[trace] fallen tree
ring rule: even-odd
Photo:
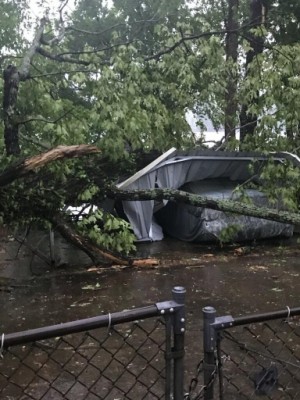
[[[245,204],[239,201],[223,200],[218,200],[184,192],[179,190],[165,189],[141,190],[121,190],[112,185],[98,188],[101,192],[101,200],[105,197],[115,200],[138,201],[145,201],[154,200],[159,201],[166,200],[184,203],[198,207],[209,208],[221,211],[267,219],[296,225],[300,224],[300,214],[292,212]],[[48,206],[41,198],[35,195],[28,198],[29,214],[32,219],[43,219],[51,223],[53,227],[68,241],[88,255],[94,264],[103,263],[109,265],[126,265],[130,266],[139,265],[156,264],[157,260],[138,259],[120,252],[112,250],[92,240],[81,232],[77,221],[73,220],[57,203],[57,207],[51,201]],[[5,169],[0,175],[0,195],[4,195],[15,182],[24,181],[24,190],[32,191],[32,175],[34,172],[34,183],[45,180],[44,171],[49,164],[65,161],[69,159],[90,156],[96,161],[95,157],[101,157],[101,150],[94,146],[79,145],[77,146],[60,146],[43,153],[15,162]],[[72,187],[74,188],[71,198],[77,199],[85,180],[77,178],[76,171],[73,171]],[[71,188],[67,181],[65,187],[61,186],[59,190],[64,193],[62,198],[68,198]],[[91,204],[99,204],[99,191],[89,200]]]
[[[198,207],[208,208],[220,211],[249,216],[285,223],[296,225],[300,224],[300,213],[278,210],[270,208],[251,205],[238,201],[224,200],[220,200],[204,197],[199,195],[193,194],[178,190],[166,189],[141,190],[123,191],[116,188],[111,188],[108,194],[113,198],[128,201],[138,201],[155,200],[159,201],[166,200],[189,204]]]
[[[58,232],[70,243],[86,253],[94,264],[121,265],[133,266],[154,265],[158,264],[156,259],[136,259],[125,255],[119,252],[114,252],[93,242],[83,235],[78,230],[74,221],[70,220],[70,215],[51,203],[48,208],[43,199],[36,196],[31,196],[27,199],[29,204],[25,204],[29,210],[29,217],[33,220],[44,220],[50,222],[53,228]],[[59,161],[91,155],[100,154],[101,150],[94,146],[81,144],[83,145],[64,146],[60,146],[34,156],[18,160],[9,165],[0,175],[0,196],[9,193],[8,187],[22,178],[25,183],[25,193],[21,193],[26,196],[26,190],[32,190],[32,174],[34,174],[34,185],[45,180],[44,172],[40,169],[45,168],[50,164]],[[80,192],[84,184],[84,180],[78,178],[77,182],[72,181],[71,186],[75,189],[72,194],[71,199],[76,199],[77,195],[76,191]],[[62,197],[65,198],[71,198],[69,192],[72,188],[66,183],[64,188],[58,188],[66,192]],[[23,205],[19,204],[21,214]],[[8,209],[4,214],[9,214]],[[7,197],[14,197],[9,195]]]

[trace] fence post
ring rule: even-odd
[[[184,349],[185,327],[185,297],[186,291],[184,287],[179,286],[175,286],[172,290],[173,300],[178,304],[182,305],[176,312],[174,316],[173,326],[174,330],[174,345],[173,349],[174,367],[174,400],[184,400]]]
[[[204,393],[204,400],[212,400],[214,395],[213,380],[213,376],[215,371],[216,365],[215,361],[216,339],[215,329],[211,325],[215,320],[216,312],[215,308],[211,307],[205,307],[202,309],[203,313],[203,339],[204,359],[204,363],[203,367],[204,371],[204,384],[205,388]]]
[[[54,232],[52,228],[53,227],[50,227],[49,232],[49,239],[50,255],[50,259],[51,265],[56,266],[56,262],[55,247],[55,243]]]

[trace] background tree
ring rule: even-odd
[[[275,35],[281,22],[276,13],[279,6],[285,11],[283,3],[244,1],[204,1],[199,5],[189,1],[114,0],[109,7],[106,2],[81,0],[77,2],[74,11],[66,13],[68,2],[61,2],[57,19],[47,15],[38,22],[31,38],[26,40],[22,34],[30,21],[25,3],[8,0],[1,6],[13,9],[14,21],[20,21],[19,31],[7,25],[1,51],[3,74],[3,135],[0,183],[1,213],[2,222],[7,224],[39,222],[52,224],[70,241],[87,252],[94,261],[104,257],[111,262],[130,263],[128,256],[134,247],[134,237],[127,223],[114,215],[111,207],[103,207],[106,197],[123,197],[112,187],[119,178],[135,170],[139,154],[153,150],[163,151],[173,146],[186,148],[194,146],[196,139],[186,120],[186,112],[192,109],[201,118],[210,118],[216,127],[225,125],[228,139],[236,129],[236,116],[239,111],[245,114],[244,128],[250,119],[255,126],[249,141],[242,132],[243,146],[261,151],[295,149],[297,141],[296,134],[292,144],[287,140],[299,125],[298,102],[293,101],[300,95],[298,77],[298,43],[284,43],[282,38]],[[274,176],[286,178],[280,190],[292,208],[297,209],[298,172],[288,165],[281,170],[266,170],[264,180],[272,183]],[[81,207],[80,217],[69,222],[65,211],[69,206]],[[126,193],[127,198],[136,199],[138,194]],[[231,140],[225,140],[223,148],[232,146]],[[207,202],[210,207],[221,207],[212,203]],[[269,10],[267,23],[265,10]],[[283,24],[282,33],[288,27]]]
[[[263,29],[267,18],[268,9],[264,0],[251,0],[249,3],[250,8],[249,27],[246,38],[249,43],[249,49],[246,54],[245,71],[246,79],[249,72],[250,66],[253,65],[253,62],[257,62],[258,55],[262,53],[264,48],[264,37],[265,33]],[[257,115],[251,112],[247,103],[243,103],[241,107],[240,118],[240,138],[242,142],[247,135],[253,136],[257,122]],[[251,99],[253,103],[258,102],[259,90]],[[257,69],[260,69],[259,65]]]
[[[225,95],[224,125],[225,138],[235,136],[236,132],[237,110],[238,112],[237,95],[238,73],[237,66],[239,41],[238,40],[238,20],[239,0],[229,0],[228,5],[227,17],[225,20],[225,25],[227,32],[225,39],[225,43],[226,61],[228,65],[228,74]]]

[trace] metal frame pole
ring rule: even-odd
[[[56,262],[55,247],[55,241],[54,232],[52,228],[53,227],[50,227],[49,232],[49,239],[50,255],[50,259],[51,265],[56,266]]]
[[[173,321],[174,337],[173,357],[174,361],[174,400],[184,400],[184,349],[185,327],[185,296],[186,292],[185,287],[177,286],[172,289],[173,300],[181,306],[175,313]]]
[[[216,371],[215,350],[216,352],[216,331],[212,325],[215,321],[216,316],[216,312],[215,308],[211,307],[205,307],[202,309],[203,313],[203,338],[204,360],[203,368],[204,370],[204,400],[212,400],[214,396],[213,376]]]
[[[165,377],[166,375],[165,383],[165,400],[171,400],[173,395],[173,390],[172,386],[173,378],[172,374],[173,372],[172,366],[173,368],[172,349],[172,316],[170,315],[166,315],[165,318],[165,325],[166,323],[165,330],[166,339],[165,356]]]

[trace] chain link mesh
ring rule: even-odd
[[[52,399],[87,400],[105,399],[109,400],[124,399],[162,399],[165,395],[165,347],[166,343],[165,322],[161,319],[150,319],[131,324],[124,324],[111,328],[109,332],[103,328],[83,333],[79,333],[9,348],[3,354],[4,358],[0,360],[0,398],[4,400],[19,399],[48,400]]]
[[[186,400],[199,400],[204,398],[205,392],[206,391],[212,386],[213,386],[215,381],[217,377],[217,362],[211,374],[211,377],[207,385],[204,384],[203,373],[204,375],[204,361],[203,359],[198,363],[194,377],[191,380],[189,384],[188,391],[185,395],[184,398]]]
[[[264,398],[277,400],[294,399],[300,399],[300,317],[295,317],[288,320],[274,320],[270,322],[258,323],[240,327],[228,329],[220,333],[220,349],[218,354],[221,366],[219,377],[223,389],[222,398],[232,400]]]

